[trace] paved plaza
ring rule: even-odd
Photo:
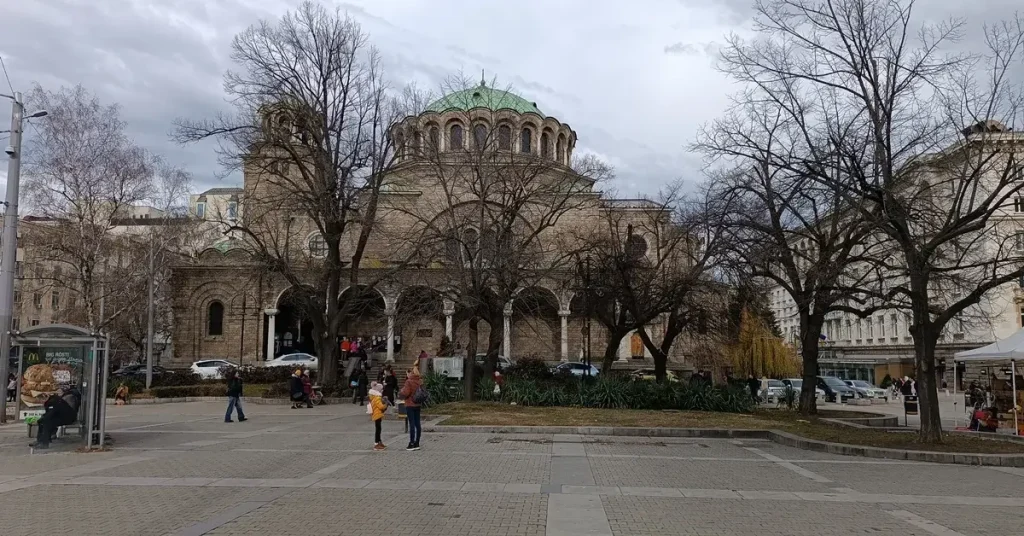
[[[768,441],[426,432],[422,451],[406,453],[401,421],[386,421],[384,431],[389,451],[371,452],[373,429],[361,406],[337,405],[299,410],[273,405],[247,405],[248,422],[224,424],[222,403],[183,403],[109,407],[108,428],[116,443],[108,452],[82,454],[59,449],[30,455],[22,425],[0,428],[0,535],[40,535],[393,535],[758,535],[1024,535],[1024,469],[940,465],[837,456],[789,448]]]

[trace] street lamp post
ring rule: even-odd
[[[21,92],[16,92],[12,95],[0,95],[13,100],[10,135],[10,145],[4,149],[9,158],[6,191],[5,213],[2,237],[2,256],[0,256],[0,377],[6,386],[9,370],[15,270],[17,247],[18,203],[19,197],[22,131],[23,119],[42,117],[48,114],[44,109],[25,116]],[[7,422],[6,395],[0,399],[0,423]]]

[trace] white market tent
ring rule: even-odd
[[[1017,401],[1016,368],[1015,363],[1019,360],[1024,361],[1024,327],[1007,338],[976,349],[955,353],[954,362],[993,361],[1010,361],[1011,366],[1012,400],[1014,415],[1014,430],[1016,434],[1019,430],[1018,422]],[[956,367],[954,367],[954,398],[957,383],[956,378]]]

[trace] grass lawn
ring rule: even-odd
[[[818,440],[857,445],[928,451],[978,453],[1024,453],[1024,443],[983,439],[969,436],[945,434],[943,444],[920,443],[913,432],[888,432],[880,430],[852,428],[824,422],[821,418],[858,416],[856,411],[824,411],[816,418],[805,419],[797,413],[783,410],[763,410],[750,414],[741,414],[681,411],[621,410],[565,407],[528,407],[494,403],[451,403],[427,409],[427,413],[435,415],[452,415],[442,425],[592,426],[708,428],[753,429],[775,429]]]

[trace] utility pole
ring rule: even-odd
[[[153,373],[153,342],[155,329],[154,322],[154,248],[154,238],[152,230],[150,228],[150,242],[148,276],[148,296],[147,319],[146,367],[146,389],[150,389],[152,385]]]
[[[9,372],[14,285],[17,251],[17,233],[22,135],[22,127],[24,116],[24,108],[21,92],[16,92],[12,95],[1,95],[9,98],[13,101],[10,134],[10,145],[4,150],[9,157],[6,192],[5,212],[2,237],[2,256],[0,256],[0,379],[6,384]],[[0,402],[0,423],[5,423],[7,419],[6,397],[1,397]],[[27,118],[43,117],[48,114],[44,109],[28,115]]]

